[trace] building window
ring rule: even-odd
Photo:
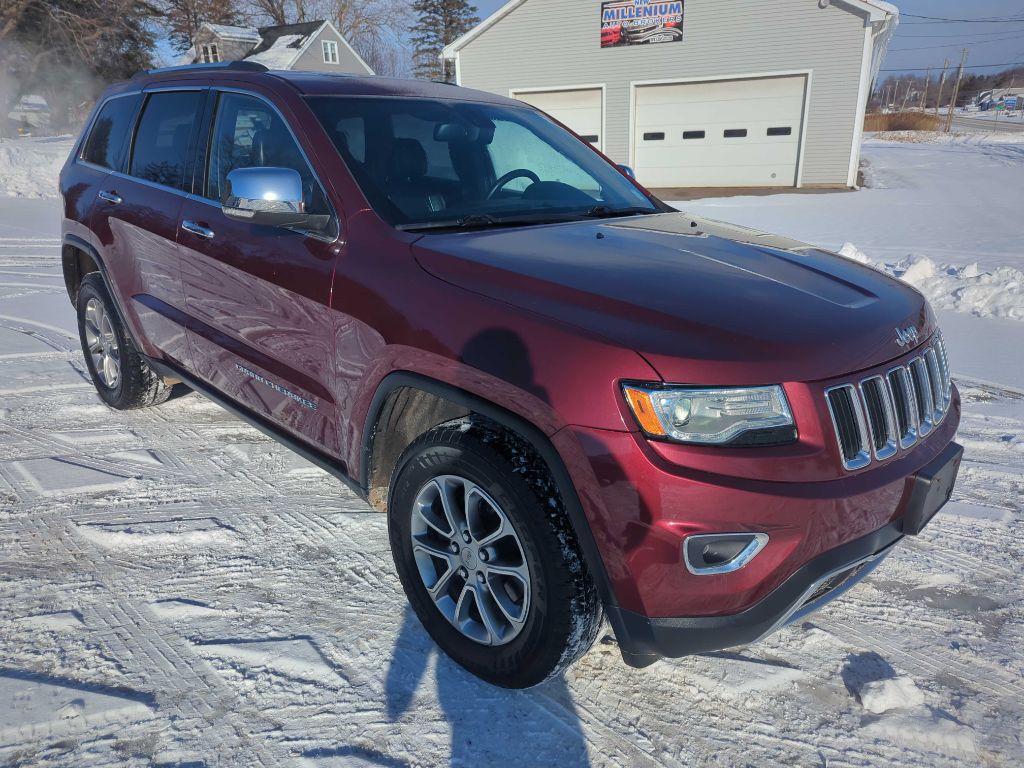
[[[215,63],[221,61],[218,45],[216,44],[203,44],[201,47],[201,62],[206,63]]]
[[[338,64],[338,44],[334,41],[325,41],[322,41],[323,62],[331,64]]]

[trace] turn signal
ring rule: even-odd
[[[624,384],[623,389],[631,408],[641,427],[645,432],[651,435],[664,436],[666,433],[657,415],[649,393]]]

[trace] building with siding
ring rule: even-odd
[[[639,181],[650,187],[855,187],[868,94],[899,16],[896,7],[879,0],[513,0],[443,50],[442,56],[454,62],[458,84],[521,99],[551,114],[619,163],[633,166]]]
[[[275,70],[294,70],[364,75],[373,75],[373,71],[329,21],[319,21],[253,28],[203,23],[198,31],[193,48],[184,55],[182,64],[243,60],[256,62]]]

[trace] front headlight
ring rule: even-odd
[[[643,431],[650,437],[665,438],[679,442],[713,445],[765,445],[792,442],[797,438],[795,424],[782,386],[710,389],[696,388],[662,388],[652,385],[623,384],[623,390],[632,411]]]

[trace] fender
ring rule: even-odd
[[[371,402],[362,430],[361,487],[368,488],[370,480],[369,474],[375,427],[387,398],[394,391],[405,387],[426,391],[486,417],[515,432],[530,444],[547,465],[557,485],[602,603],[606,606],[615,606],[615,599],[604,564],[574,485],[561,457],[546,435],[534,425],[521,417],[483,398],[448,384],[412,372],[398,371],[388,375],[380,382]],[[620,643],[624,645],[625,634],[612,622]],[[610,612],[609,617],[617,616],[617,612]]]
[[[130,324],[125,321],[127,316],[117,291],[113,290],[114,284],[110,277],[106,266],[97,249],[84,239],[74,234],[65,234],[62,239],[62,267],[68,294],[73,306],[77,305],[72,291],[71,274],[77,272],[78,266],[73,263],[69,254],[65,252],[65,246],[70,246],[86,253],[96,264],[115,306],[118,317],[123,327],[132,334],[134,342],[138,345]],[[75,274],[80,283],[82,275]]]

